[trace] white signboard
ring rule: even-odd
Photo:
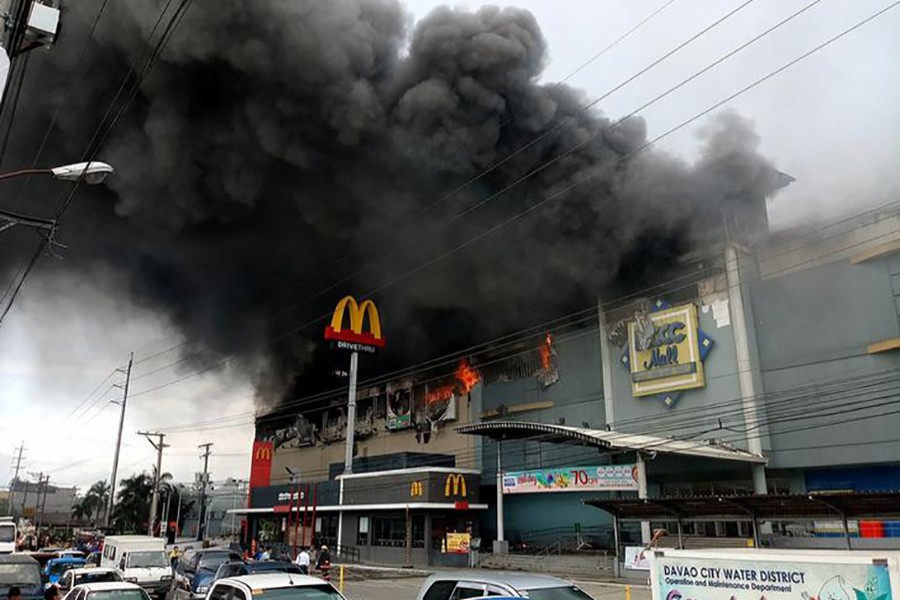
[[[732,560],[689,557],[656,556],[653,576],[654,598],[661,600],[710,600],[714,599],[753,600],[796,600],[805,599],[828,600],[893,600],[888,568],[887,564],[841,562],[839,557],[833,562],[809,562],[772,558],[768,560]]]
[[[503,477],[503,494],[554,492],[613,491],[638,491],[636,468],[633,464],[619,465],[570,467],[529,471],[506,472]]]
[[[626,569],[646,571],[650,571],[650,564],[649,555],[654,551],[641,546],[630,546],[625,548],[625,562],[624,566]]]

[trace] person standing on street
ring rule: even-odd
[[[296,558],[295,562],[301,570],[302,574],[307,575],[309,574],[310,560],[310,556],[308,552],[306,547],[302,547]]]
[[[181,553],[178,546],[176,544],[169,554],[170,564],[173,570],[177,568],[178,562],[181,556]]]

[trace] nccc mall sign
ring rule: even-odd
[[[331,324],[325,328],[325,339],[331,341],[337,349],[374,354],[380,348],[385,348],[386,341],[382,335],[380,319],[377,307],[372,300],[366,300],[361,303],[357,303],[356,299],[351,296],[345,296],[337,305],[333,313]],[[346,312],[349,317],[349,327],[344,327],[344,318]],[[366,317],[368,317],[368,331],[364,331]]]
[[[621,364],[630,371],[633,397],[658,397],[668,408],[674,406],[683,391],[705,387],[704,362],[714,342],[699,328],[697,310],[693,303],[672,307],[659,299],[654,305],[649,315],[641,319],[636,319],[628,324],[628,346],[621,358]]]

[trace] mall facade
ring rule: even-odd
[[[308,511],[289,489],[318,490],[316,517],[305,520],[310,535],[347,548],[369,561],[397,564],[460,564],[459,536],[469,536],[465,542],[500,549],[570,538],[577,547],[612,547],[611,516],[583,502],[597,497],[658,497],[900,490],[900,278],[900,211],[893,207],[814,227],[789,229],[750,244],[721,240],[682,260],[641,297],[601,298],[596,308],[529,338],[470,357],[443,375],[431,373],[359,391],[354,474],[343,478],[345,400],[302,413],[293,423],[274,430],[258,426],[250,506],[240,511],[247,516],[247,537],[288,540],[290,511]],[[744,522],[686,523],[685,536],[742,540],[751,536]],[[833,523],[772,524],[775,532],[802,537],[830,535]],[[900,537],[891,522],[861,531],[858,523],[848,523],[855,536]],[[646,541],[651,525],[622,534],[621,543]],[[465,494],[453,493],[456,477],[465,478]],[[301,475],[292,485],[289,470]]]

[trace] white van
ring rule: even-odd
[[[13,517],[0,517],[0,554],[7,554],[15,552],[16,547],[17,531],[16,525],[12,518]]]
[[[101,561],[101,566],[115,568],[119,571],[126,582],[136,583],[150,594],[163,599],[172,586],[172,570],[169,558],[165,550],[165,539],[146,536],[126,535],[124,536],[110,536],[105,538]]]

